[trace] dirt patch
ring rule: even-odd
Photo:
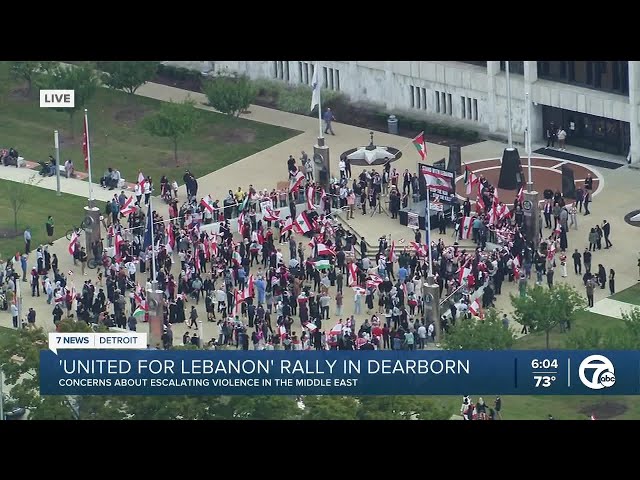
[[[0,229],[0,238],[5,239],[11,239],[16,238],[22,235],[20,232],[16,233],[13,229],[1,228]]]
[[[605,420],[614,418],[624,414],[628,409],[624,404],[611,401],[603,401],[592,405],[586,406],[578,411],[588,417],[594,415],[596,419]]]
[[[254,142],[256,138],[256,134],[253,130],[245,128],[229,128],[221,131],[214,128],[209,134],[208,137],[217,142],[220,142],[226,144],[249,144]]]
[[[121,122],[128,125],[134,124],[141,120],[151,109],[144,106],[129,106],[122,109],[118,110],[114,113],[113,117],[116,121]]]

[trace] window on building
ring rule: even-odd
[[[466,108],[467,113],[467,117],[470,121],[471,120],[473,116],[472,113],[472,100],[471,98],[467,98],[467,110]]]
[[[335,74],[335,89],[336,91],[340,91],[340,73],[338,69],[336,69],[334,70]]]
[[[509,70],[510,74],[515,74],[524,75],[524,61],[509,61]],[[502,71],[506,71],[506,61],[501,61],[500,63],[500,67]]]
[[[463,96],[461,96],[461,116],[462,118],[466,118],[466,98]]]
[[[421,93],[423,109],[427,110],[427,103],[426,92],[426,88],[421,88]]]
[[[273,78],[277,79],[278,77],[278,62],[276,61],[274,61],[272,67],[272,74]]]
[[[547,62],[538,62],[538,74],[539,78],[566,83],[613,93],[628,95],[629,90],[628,79],[628,62],[624,61],[549,61]]]
[[[331,88],[329,89],[334,90],[334,74],[335,70],[332,68],[330,68],[329,71],[329,83],[328,88]]]
[[[447,109],[447,113],[450,115],[452,115],[452,94],[448,94],[448,100]]]
[[[299,61],[298,64],[298,79],[301,84],[303,80],[303,62]]]
[[[291,81],[290,80],[290,63],[289,61],[285,61],[284,64],[284,80],[287,82]]]
[[[477,99],[473,99],[473,119],[476,121],[478,121],[478,101]]]
[[[412,85],[410,85],[410,104],[411,108],[415,108],[415,87]]]
[[[441,113],[441,100],[440,93],[439,91],[435,91],[435,107],[436,113]]]
[[[303,83],[308,85],[312,76],[309,71],[309,65],[307,62],[303,62]]]
[[[326,89],[329,84],[328,68],[327,67],[323,67],[323,85]]]

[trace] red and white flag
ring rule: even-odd
[[[289,187],[289,192],[292,193],[296,192],[299,188],[301,184],[305,177],[304,173],[302,173],[299,169],[294,176],[292,178]]]
[[[274,210],[270,208],[266,207],[263,216],[263,220],[266,221],[275,221],[279,219],[281,210]]]
[[[307,210],[313,210],[316,208],[314,203],[315,199],[315,186],[312,184],[308,186],[306,194],[307,198]]]
[[[465,280],[471,275],[472,271],[471,267],[467,264],[460,268],[459,269],[457,273],[459,274],[458,278],[458,282],[461,286]]]
[[[523,202],[524,198],[524,193],[523,186],[521,186],[516,197],[516,200],[521,203]]]
[[[207,210],[211,213],[213,214],[214,213],[214,209],[211,203],[211,199],[210,195],[205,196],[207,197],[202,198],[200,204]]]
[[[137,183],[140,187],[141,191],[144,192],[144,188],[147,181],[145,176],[144,175],[140,170],[139,172],[137,182]]]
[[[471,217],[466,216],[462,218],[461,224],[461,228],[460,237],[464,239],[468,239],[471,238],[472,231],[473,225],[473,218]]]
[[[307,215],[306,212],[302,212],[296,219],[295,227],[299,234],[304,234],[312,230],[312,224]]]
[[[388,262],[394,262],[395,245],[395,241],[392,241],[392,242],[388,256]]]
[[[121,215],[127,216],[136,211],[136,208],[133,196],[127,198],[123,206],[120,211]]]
[[[120,248],[124,240],[120,233],[117,233],[114,239],[115,252],[116,256],[120,256]]]
[[[241,234],[242,236],[244,227],[245,213],[241,211],[237,219],[237,232]]]
[[[424,137],[424,131],[418,134],[412,141],[412,143],[416,149],[420,156],[423,161],[426,159],[427,153],[427,148],[426,143]]]
[[[438,190],[448,192],[453,192],[452,181],[451,177],[446,176],[442,174],[424,169],[423,169],[422,173],[428,187],[433,190]]]
[[[291,217],[287,217],[282,228],[282,233],[284,233],[293,229],[294,225],[293,219]]]
[[[166,249],[168,253],[174,252],[173,251],[175,247],[175,236],[172,223],[169,223],[167,227],[167,238]]]
[[[484,314],[481,306],[477,299],[475,299],[471,304],[469,307],[469,310],[473,315],[478,317],[482,319],[484,316]]]
[[[279,333],[281,338],[283,338],[285,337],[287,333],[286,328],[284,325],[280,325],[279,328]]]
[[[68,248],[69,255],[73,255],[75,250],[75,247],[79,240],[79,237],[78,233],[74,231],[71,238]]]
[[[410,244],[414,249],[418,256],[422,257],[426,256],[426,252],[424,246],[420,245],[417,243],[413,241],[411,241]]]
[[[351,287],[356,286],[358,282],[358,278],[357,271],[358,273],[358,268],[354,262],[350,262],[348,265],[348,286]]]
[[[328,247],[323,243],[318,243],[317,246],[318,251],[318,255],[322,256],[331,255],[335,256],[336,254],[334,250]]]

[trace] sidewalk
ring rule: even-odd
[[[594,313],[615,318],[622,319],[622,314],[624,313],[629,314],[634,308],[638,308],[638,306],[608,298],[604,298],[594,303],[594,307],[589,308],[588,310]]]

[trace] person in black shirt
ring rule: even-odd
[[[578,250],[579,249],[575,249],[574,254],[573,252],[572,256],[574,263],[574,268],[575,274],[580,275],[582,271],[582,264],[581,262],[582,256]]]

